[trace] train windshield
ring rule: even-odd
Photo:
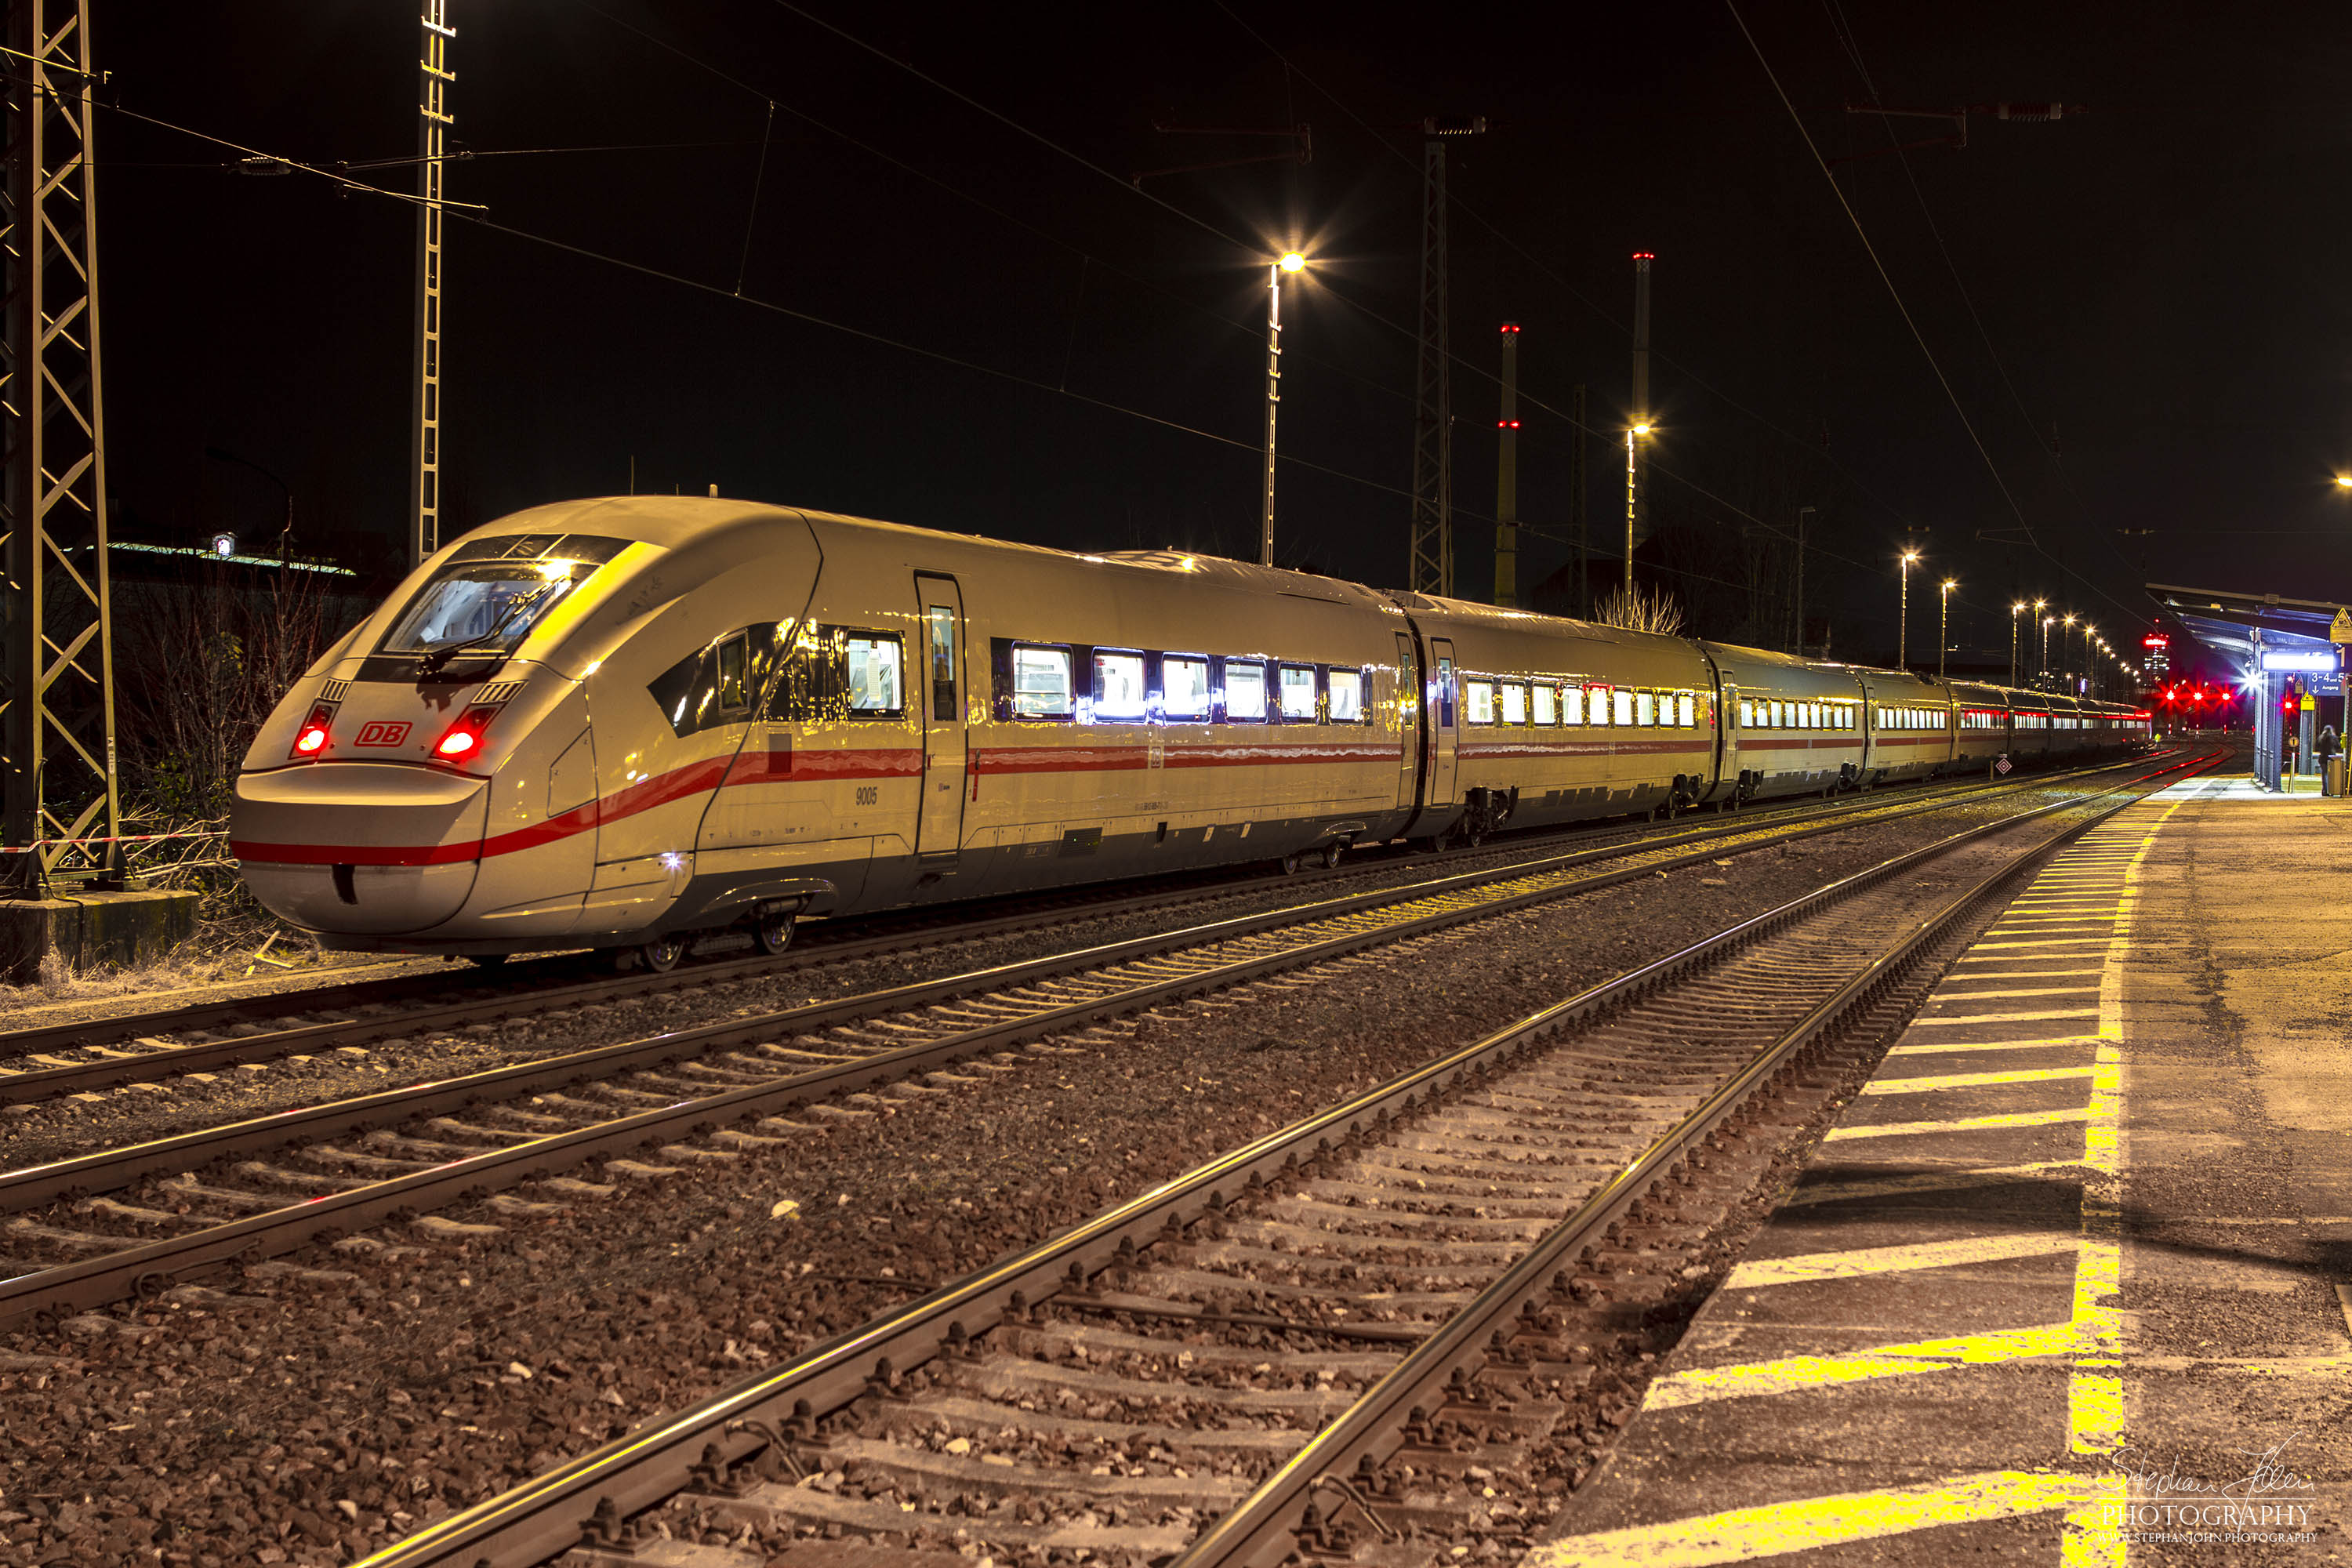
[[[596,563],[547,558],[530,561],[451,561],[420,593],[383,642],[381,652],[431,655],[469,650],[509,653],[532,626],[596,569]]]

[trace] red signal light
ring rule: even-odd
[[[314,706],[299,729],[289,751],[289,759],[300,760],[314,757],[325,749],[331,737],[331,721],[336,711],[336,704],[321,702]]]
[[[434,744],[433,752],[436,760],[457,762],[469,756],[481,746],[485,732],[504,704],[469,707],[459,718]]]

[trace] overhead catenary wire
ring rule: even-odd
[[[684,62],[891,167],[1073,256],[1086,268],[1096,268],[1255,341],[1263,331],[1263,324],[1231,317],[1113,263],[1065,237],[983,199],[966,185],[943,179],[753,84],[696,54],[587,0],[577,0],[583,8]],[[1411,395],[1293,344],[1285,357],[1327,370],[1365,387],[1410,403]],[[1236,246],[1244,242],[1223,237]]]
[[[951,354],[715,284],[497,221],[478,210],[460,211],[446,202],[451,216],[480,228],[782,316],[925,359],[1075,401],[1255,455],[1263,450],[1258,442],[1229,437],[1107,399],[1063,388],[1035,378]],[[1286,454],[1280,460],[1301,468],[1409,500],[1409,490],[1360,474]],[[323,179],[342,188],[414,204],[419,198],[339,176],[331,170],[289,158],[279,158],[290,170]],[[115,106],[106,106],[156,127],[253,155],[275,157],[201,130]]]
[[[2053,445],[2042,437],[1961,275],[1925,195],[1906,151],[1902,147],[1890,121],[1885,123],[1887,136],[1927,228],[1986,353],[2034,443],[2047,457],[2083,520],[2090,521],[2090,510]],[[1880,101],[1877,89],[1839,0],[1822,0],[1833,36],[1845,52],[1874,106]],[[2035,552],[2130,616],[2137,613],[2100,584],[2071,568],[2044,547],[2031,524],[2025,524],[2026,542]],[[2093,531],[2122,564],[2131,565],[2113,539],[2094,523]]]
[[[1904,322],[1927,362],[2003,500],[2021,526],[2031,526],[1990,455],[1864,228],[1800,114],[1738,9],[1736,0],[1725,0],[1726,5],[1797,130],[1808,151],[1843,211]]]
[[[1654,359],[1676,370],[1684,380],[1766,430],[1831,465],[1857,492],[1900,521],[1908,521],[1905,509],[1872,489],[1849,467],[1709,381],[1688,363],[1654,347]],[[1631,335],[1630,324],[1575,286],[1572,282],[1473,206],[1454,187],[1447,192],[1448,212],[1458,212],[1556,286],[1619,331]],[[1221,11],[1285,68],[1286,75],[1296,74],[1417,180],[1421,174],[1420,167],[1394,145],[1394,142],[1282,51],[1223,0],[1214,0]],[[1884,572],[1874,564],[1867,569]]]

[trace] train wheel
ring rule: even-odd
[[[643,944],[637,951],[639,958],[647,969],[655,973],[666,973],[675,968],[686,952],[688,942],[684,934],[673,933]]]
[[[789,948],[794,933],[795,917],[792,912],[760,919],[753,927],[755,942],[761,952],[771,957],[781,955]]]
[[[1286,876],[1295,876],[1301,870],[1304,857],[1297,852],[1283,856],[1279,863],[1282,873]]]
[[[1324,848],[1321,858],[1325,869],[1335,869],[1339,865],[1344,846],[1335,841]]]

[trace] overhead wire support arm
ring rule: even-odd
[[[1955,127],[1953,135],[1910,142],[1826,160],[1834,166],[1875,157],[1940,147],[1967,148],[1969,117],[1972,114],[1984,115],[1999,121],[2036,123],[2056,122],[2070,114],[2079,116],[2086,111],[2084,106],[2055,101],[2015,102],[2003,101],[1943,109],[1922,109],[1853,103],[1843,105],[1846,114],[1948,121]]]
[[[1274,138],[1292,141],[1295,144],[1289,151],[1236,156],[1224,159],[1138,172],[1130,176],[1129,183],[1139,189],[1145,180],[1179,174],[1273,163],[1309,163],[1312,160],[1312,127],[1304,121],[1291,128],[1269,129],[1169,125],[1154,121],[1152,131],[1162,135],[1197,135],[1249,138]]]

